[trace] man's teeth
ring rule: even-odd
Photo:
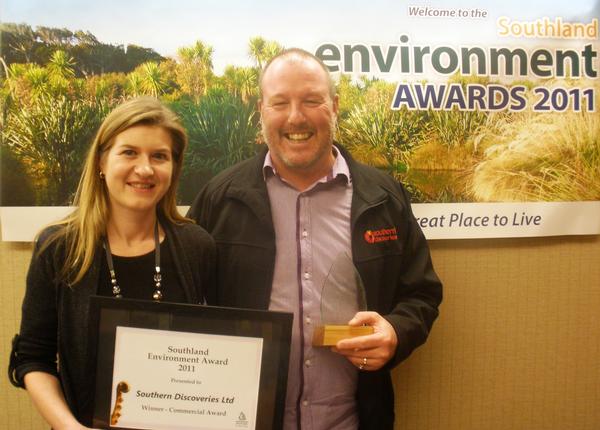
[[[290,140],[304,140],[308,139],[311,135],[311,133],[290,133],[289,132],[288,137]]]

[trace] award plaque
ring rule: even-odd
[[[353,337],[372,334],[375,330],[370,326],[352,326],[346,325],[358,311],[367,310],[364,286],[360,275],[349,256],[345,253],[341,253],[335,259],[323,284],[321,296],[321,325],[316,327],[313,334],[313,346],[333,346],[340,340]]]
[[[237,429],[272,430],[282,428],[287,379],[292,320],[293,316],[288,313],[121,299],[93,296],[91,300],[91,340],[96,356],[96,379],[93,428],[110,429],[185,430],[190,429]]]

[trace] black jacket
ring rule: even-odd
[[[353,195],[351,211],[352,251],[354,262],[364,282],[368,308],[382,314],[394,327],[398,340],[396,355],[383,369],[373,372],[360,372],[357,391],[360,429],[392,430],[394,419],[394,396],[389,370],[410,355],[412,351],[426,340],[432,325],[438,314],[438,307],[442,298],[442,286],[433,269],[429,251],[425,238],[412,213],[408,194],[402,185],[389,176],[373,168],[355,162],[343,148],[338,148],[348,163],[353,183]],[[268,309],[276,254],[275,239],[268,194],[262,171],[266,150],[258,155],[219,174],[199,193],[188,214],[211,233],[217,244],[218,264],[218,279],[215,289],[208,289],[208,304],[248,308]]]
[[[22,308],[22,319],[19,335],[14,338],[9,367],[9,377],[13,385],[23,387],[23,378],[30,371],[43,371],[54,375],[59,378],[67,403],[75,417],[83,424],[90,426],[93,410],[94,365],[93,346],[88,344],[89,326],[88,321],[89,297],[97,293],[101,260],[104,251],[100,245],[96,251],[91,267],[80,282],[70,287],[61,282],[57,282],[57,272],[62,266],[64,259],[64,243],[56,241],[40,254],[36,252],[56,226],[42,232],[35,248],[27,277],[27,286]],[[198,303],[204,301],[204,292],[214,279],[215,255],[215,243],[205,230],[194,224],[172,225],[164,221],[161,225],[165,230],[178,277],[189,303]]]

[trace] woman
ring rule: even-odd
[[[14,340],[9,370],[13,384],[27,389],[33,402],[47,422],[55,429],[80,429],[91,424],[93,410],[94,362],[88,343],[88,319],[89,297],[95,294],[119,297],[193,303],[203,302],[205,292],[212,278],[215,261],[215,245],[207,232],[179,214],[176,207],[176,190],[187,140],[185,132],[174,114],[154,98],[137,98],[124,103],[110,113],[100,127],[87,157],[74,202],[75,210],[68,217],[40,233],[29,270],[20,333]]]

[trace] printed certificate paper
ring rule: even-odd
[[[255,429],[263,343],[263,338],[217,335],[126,327],[118,326],[116,332],[110,422],[110,427],[145,429]]]

